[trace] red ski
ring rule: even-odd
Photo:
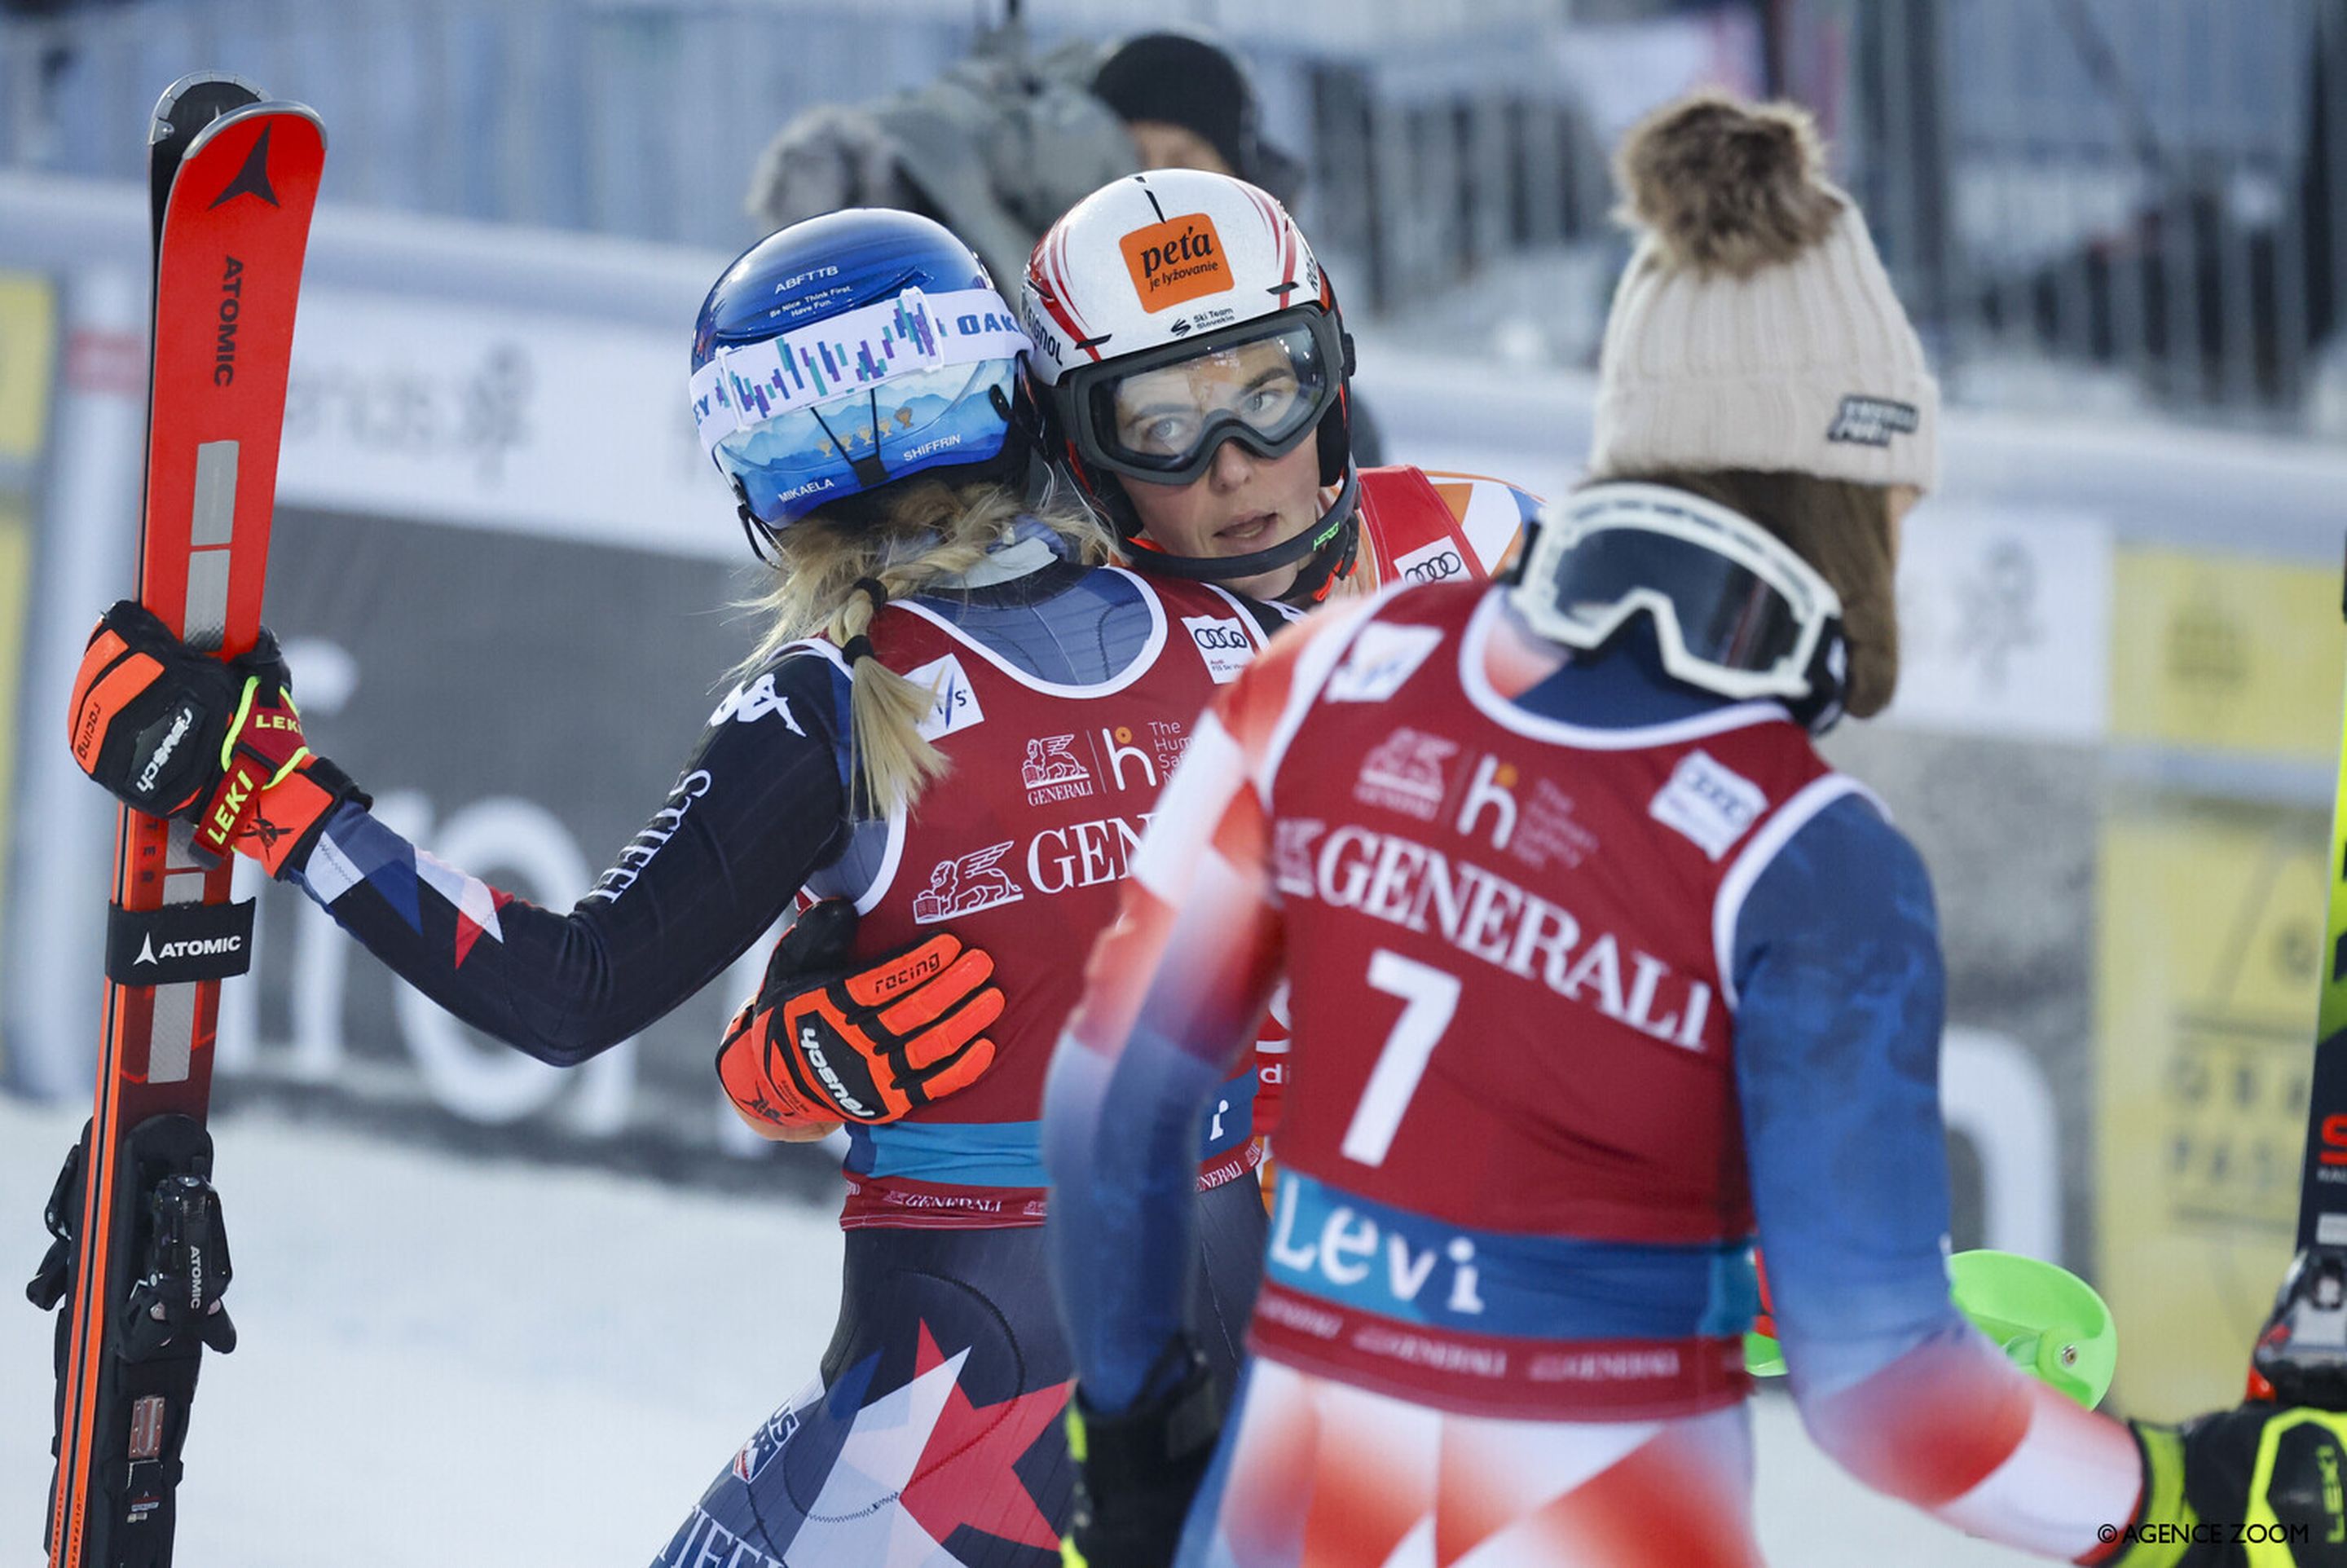
[[[252,909],[230,902],[231,869],[192,850],[189,825],[120,811],[94,1117],[53,1198],[50,1225],[59,1238],[33,1295],[68,1302],[60,1324],[57,1447],[47,1542],[50,1568],[164,1568],[170,1561],[182,1444],[202,1348],[234,1345],[219,1297],[229,1271],[205,1132],[220,981],[248,964]],[[298,286],[325,146],[318,118],[303,106],[270,102],[233,77],[191,77],[175,85],[159,104],[149,148],[156,223],[150,403],[138,598],[193,646],[229,657],[251,648],[260,624]]]

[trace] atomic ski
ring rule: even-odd
[[[120,811],[94,1114],[52,1194],[47,1219],[56,1242],[28,1293],[43,1307],[66,1304],[58,1323],[56,1460],[47,1524],[50,1568],[166,1568],[171,1558],[181,1450],[203,1348],[227,1351],[235,1340],[220,1296],[231,1273],[205,1132],[220,980],[248,964],[252,908],[231,902],[231,866],[196,853],[188,825]],[[325,145],[317,116],[302,106],[272,102],[235,77],[204,74],[179,81],[159,101],[149,138],[154,251],[149,407],[138,598],[193,646],[228,658],[252,647],[259,629],[296,298]]]
[[[2347,718],[2342,718],[2342,755],[2331,831],[2326,929],[2294,1259],[2284,1279],[2271,1317],[2252,1351],[2250,1395],[2291,1404],[2347,1410]],[[2347,616],[2347,589],[2342,590],[2342,616]]]

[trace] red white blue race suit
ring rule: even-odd
[[[1392,1564],[1756,1564],[1741,1337],[1757,1305],[1749,1249],[1765,1245],[1776,1320],[1804,1419],[1820,1444],[1864,1481],[1973,1532],[2055,1556],[2102,1553],[2096,1529],[2130,1519],[2140,1476],[2132,1439],[2019,1372],[1950,1305],[1944,1259],[1949,1204],[1936,1074],[1944,989],[1929,884],[1918,856],[1860,786],[1832,771],[1778,705],[1727,702],[1667,680],[1649,639],[1575,661],[1522,631],[1498,592],[1454,584],[1401,590],[1290,632],[1220,697],[1161,807],[1051,1071],[1045,1139],[1055,1184],[1051,1230],[1079,1376],[1098,1408],[1122,1409],[1182,1320],[1180,1159],[1201,1098],[1252,1043],[1254,1012],[1284,976],[1296,1032],[1278,1196],[1243,1391],[1185,1533],[1179,1562],[1249,1568]]]
[[[994,1031],[998,1065],[974,1087],[897,1123],[852,1132],[842,1316],[817,1378],[755,1433],[663,1551],[661,1563],[850,1561],[869,1545],[865,1531],[920,1531],[941,1564],[1043,1568],[1068,1505],[1063,1439],[1056,1418],[1071,1372],[1043,1266],[1038,1111],[1050,1043],[1078,993],[1078,958],[1106,922],[1154,800],[1200,710],[1255,651],[1277,614],[1212,589],[1049,563],[980,588],[890,605],[871,629],[876,651],[895,669],[939,684],[928,733],[956,764],[907,820],[851,822],[847,807],[847,673],[827,644],[800,644],[728,695],[661,807],[573,910],[545,910],[436,860],[354,804],[339,812],[307,860],[287,874],[391,968],[463,1020],[544,1061],[572,1066],[630,1037],[717,978],[805,891],[857,902],[860,950],[876,952],[950,922],[957,934],[990,950],[1011,1008]],[[1254,1067],[1235,1067],[1200,1132],[1196,1315],[1228,1330],[1202,1336],[1220,1371],[1232,1370],[1260,1266],[1263,1213],[1251,1177]],[[1497,483],[1391,469],[1364,476],[1365,571],[1439,579],[1505,548],[1532,503]]]
[[[355,805],[340,810],[292,878],[391,967],[464,1020],[545,1061],[575,1064],[630,1036],[717,977],[786,910],[800,889],[853,897],[863,910],[858,946],[876,953],[944,922],[990,949],[1013,1007],[993,1030],[998,1065],[969,1091],[852,1140],[841,1319],[815,1381],[753,1433],[657,1556],[667,1568],[881,1562],[969,1568],[1049,1568],[1069,1500],[1061,1409],[1071,1368],[1043,1265],[1038,1110],[1051,1040],[1077,992],[1080,958],[1115,911],[1115,888],[1195,716],[1262,644],[1251,610],[1220,590],[1065,565],[1031,537],[989,561],[989,584],[891,603],[869,632],[883,661],[935,687],[938,703],[925,730],[953,764],[907,817],[857,823],[848,814],[848,673],[828,643],[798,644],[741,685],[720,707],[667,801],[574,909],[541,909],[438,861]],[[1198,1239],[1192,1301],[1220,1372],[1233,1377],[1261,1260],[1264,1212],[1250,1170],[1251,1063],[1241,1063],[1192,1163]]]

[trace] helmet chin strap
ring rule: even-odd
[[[1304,562],[1339,540],[1352,522],[1358,505],[1360,481],[1358,468],[1348,463],[1337,497],[1313,527],[1279,544],[1262,550],[1237,556],[1196,557],[1172,554],[1137,536],[1130,539],[1132,566],[1152,574],[1196,581],[1221,582],[1259,575],[1284,566]]]

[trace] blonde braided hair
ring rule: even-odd
[[[886,601],[951,586],[1010,538],[1020,518],[1033,518],[1062,540],[1071,559],[1094,567],[1116,559],[1112,535],[1095,515],[1053,482],[1030,504],[1007,485],[987,482],[951,487],[938,480],[917,480],[877,497],[879,510],[822,507],[778,532],[773,580],[749,605],[767,618],[767,630],[736,674],[746,674],[775,659],[789,643],[821,635],[840,648],[850,665],[851,810],[858,816],[882,816],[911,805],[928,784],[948,771],[948,758],[917,731],[937,695],[887,667],[872,652],[867,632]]]

